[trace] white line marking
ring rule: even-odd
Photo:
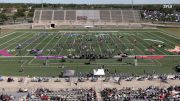
[[[31,35],[32,34],[28,34],[26,35],[21,38],[22,39],[17,40],[9,45],[8,45],[3,49],[12,48],[11,46],[18,43],[19,42],[25,39]],[[15,49],[17,47],[15,46],[13,49]]]
[[[12,32],[8,34],[1,36],[0,39],[13,34],[17,32],[15,31],[16,32]]]
[[[65,32],[62,34],[60,33],[61,36],[58,40],[54,45],[53,47],[54,49],[59,42],[63,36],[64,34],[65,36]],[[48,52],[48,57],[50,53],[51,52]],[[60,32],[59,30],[58,34]],[[57,50],[56,49],[56,51],[57,51]]]
[[[160,31],[157,31],[168,36],[176,39],[180,39],[180,38],[176,37],[177,36],[170,35],[170,32],[165,32],[164,30],[158,29]]]
[[[11,39],[11,40],[4,42],[6,43],[0,44],[0,46],[1,46],[7,43],[20,37],[29,32],[25,32],[27,33],[23,33],[23,34]]]

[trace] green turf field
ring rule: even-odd
[[[144,30],[139,30],[131,30],[95,31],[86,31],[82,30],[74,31],[65,31],[55,30],[51,31],[37,30],[19,30],[9,33],[4,36],[0,37],[0,49],[7,49],[9,53],[13,55],[13,57],[0,57],[0,75],[15,75],[19,76],[23,75],[38,76],[56,76],[61,73],[62,70],[67,69],[74,69],[78,72],[90,72],[95,68],[99,68],[104,64],[106,69],[107,67],[111,73],[117,72],[134,73],[141,74],[145,71],[149,73],[155,71],[158,73],[170,73],[175,72],[173,67],[179,63],[180,57],[175,53],[168,52],[167,49],[173,49],[180,44],[180,39],[169,34],[163,31],[158,30],[154,29]],[[39,60],[35,58],[35,54],[30,52],[32,49],[37,50],[41,50],[41,55],[46,56],[79,56],[83,54],[94,54],[98,56],[101,55],[109,59],[97,59],[89,65],[84,64],[90,60],[88,59],[66,59],[66,62],[62,62],[62,59],[57,59]],[[138,66],[134,67],[134,58],[128,58],[124,59],[121,62],[114,58],[113,57],[121,53],[126,53],[129,55],[162,55],[166,58],[156,60],[152,59],[137,59]],[[20,68],[24,68],[24,72],[19,72]],[[61,68],[63,64],[65,68]],[[148,50],[153,49],[153,52]]]
[[[165,32],[167,32],[171,35],[172,35],[176,37],[180,37],[180,28],[161,28],[159,29]]]

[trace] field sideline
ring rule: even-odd
[[[10,57],[0,57],[0,74],[3,75],[28,76],[26,75],[35,76],[56,76],[60,74],[64,69],[73,69],[77,70],[77,74],[80,72],[89,72],[93,70],[91,69],[99,68],[103,65],[112,73],[116,72],[131,73],[142,74],[145,72],[151,73],[155,71],[158,73],[175,73],[174,68],[179,62],[180,58],[177,54],[166,51],[166,49],[172,49],[180,44],[180,39],[164,32],[159,30],[154,29],[136,30],[129,30],[107,31],[85,31],[81,30],[77,31],[69,31],[51,30],[53,31],[35,30],[32,31],[28,30],[19,30],[12,32],[0,37],[0,49],[7,49],[12,56]],[[91,52],[98,55],[104,54],[110,57],[112,57],[120,53],[126,53],[130,55],[162,55],[166,57],[158,60],[148,59],[138,59],[138,66],[134,67],[134,59],[129,58],[125,59],[121,62],[116,59],[111,58],[109,59],[98,59],[94,62],[89,65],[83,64],[89,61],[88,59],[67,59],[66,62],[62,62],[61,59],[55,59],[41,60],[35,59],[35,54],[31,54],[29,51],[33,49],[43,50],[41,55],[46,56],[68,56],[69,54],[73,54],[78,55],[84,53]],[[19,44],[23,46],[21,48],[19,51],[17,48]],[[87,46],[86,50],[81,50],[82,46]],[[19,72],[20,68],[24,68],[24,72]],[[148,49],[154,49],[154,52],[149,52]],[[166,45],[162,48],[157,45]],[[64,68],[61,68],[63,64]],[[46,63],[46,65],[43,64]]]

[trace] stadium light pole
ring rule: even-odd
[[[2,29],[0,27],[0,37],[1,35],[1,31]]]
[[[134,7],[134,1],[132,0],[132,10]]]
[[[41,0],[41,7],[43,10],[43,0]]]

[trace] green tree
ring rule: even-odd
[[[0,22],[4,23],[4,22],[8,20],[8,18],[5,14],[1,13],[0,14]]]
[[[17,18],[16,14],[15,13],[12,17],[14,24]]]
[[[27,16],[27,17],[31,17],[31,19],[34,15],[34,13],[33,12],[29,12]]]
[[[17,17],[25,17],[25,16],[24,12],[20,11],[16,12],[14,15]]]

